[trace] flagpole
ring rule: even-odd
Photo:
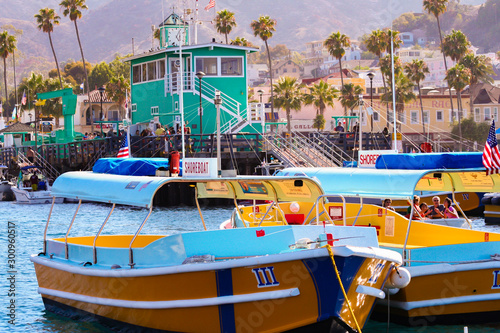
[[[178,92],[179,90],[179,104],[181,115],[181,130],[182,152],[182,159],[186,158],[185,157],[185,133],[184,126],[185,128],[184,118],[183,95],[183,64],[182,49],[182,45],[185,39],[184,15],[183,13],[182,18],[183,25],[182,32],[182,40],[179,41],[179,59],[180,65],[179,69],[180,73],[180,80],[179,82],[180,86]]]
[[[198,21],[199,17],[198,6],[198,0],[196,0],[195,10],[195,14],[194,31],[194,44],[197,45],[198,43],[198,37],[197,33],[198,31]]]

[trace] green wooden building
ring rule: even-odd
[[[171,14],[160,26],[160,47],[156,50],[133,56],[127,59],[131,64],[131,119],[133,124],[141,123],[156,122],[176,128],[181,126],[181,112],[180,93],[182,89],[184,119],[193,134],[208,134],[216,132],[216,109],[214,104],[215,92],[219,89],[222,98],[221,115],[221,132],[226,133],[261,133],[264,125],[264,111],[261,104],[248,106],[247,64],[247,54],[258,51],[254,48],[229,45],[214,42],[189,46],[188,26],[175,14]],[[200,72],[205,73],[201,80],[196,74]],[[200,118],[200,99],[203,111]],[[181,88],[181,74],[183,83]]]

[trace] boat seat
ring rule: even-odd
[[[302,225],[304,222],[305,218],[304,214],[285,214],[285,218],[288,224],[291,225]]]

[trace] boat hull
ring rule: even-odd
[[[426,326],[442,324],[471,324],[490,323],[500,316],[500,275],[500,262],[493,262],[488,263],[451,265],[434,265],[431,270],[427,266],[412,267],[408,268],[412,275],[412,282],[406,287],[390,297],[390,304],[391,308],[390,317],[391,321],[412,326]],[[374,319],[387,320],[387,300],[382,300],[377,305],[374,312]]]
[[[20,204],[51,204],[53,199],[50,191],[34,191],[36,192],[31,191],[23,190],[25,189],[11,188],[15,196],[16,202]],[[56,198],[56,203],[60,203],[64,202],[64,198]]]
[[[227,268],[219,269],[210,264],[195,264],[196,268],[183,272],[173,268],[161,274],[161,269],[123,269],[108,271],[107,276],[102,276],[103,269],[83,268],[76,269],[43,257],[33,257],[39,286],[47,310],[67,314],[74,313],[100,321],[112,320],[133,328],[141,328],[175,332],[221,332],[286,331],[302,327],[323,326],[329,331],[354,331],[356,327],[337,280],[334,267],[326,249],[319,249],[322,253],[298,258],[283,259],[280,255],[271,255],[259,260],[252,258],[234,260]],[[392,268],[391,262],[375,258],[335,255],[335,261],[359,325],[363,326],[369,316],[376,297],[359,291],[358,285],[370,286],[371,290],[380,290]],[[82,274],[74,273],[81,270]],[[272,283],[276,285],[263,286]]]
[[[6,181],[0,183],[0,201],[13,201],[15,197],[14,198],[14,194],[11,188],[11,184],[10,184]]]

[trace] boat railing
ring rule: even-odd
[[[116,204],[114,202],[109,213],[101,226],[94,239],[93,244],[93,264],[96,264],[97,262],[97,253],[96,246],[97,240],[103,229],[109,219],[115,208]]]
[[[82,200],[80,199],[76,210],[74,214],[71,222],[67,230],[65,237],[65,259],[69,259],[69,255],[68,250],[69,250],[68,241],[68,236],[75,220],[78,212],[81,206]]]
[[[152,214],[153,206],[151,206],[149,210],[148,214],[143,221],[134,235],[129,245],[129,266],[133,269],[135,265],[133,257],[133,253],[132,246],[140,232],[151,215]]]
[[[323,195],[318,196],[313,206],[306,217],[305,220],[306,222],[309,217],[311,213],[315,208],[316,210],[316,215],[314,219],[310,222],[316,220],[316,223],[319,223],[319,219],[321,214],[325,213],[331,223],[334,224],[333,220],[331,219],[330,215],[326,210],[325,204],[324,203],[324,199],[328,197],[337,197],[341,199],[343,204],[342,208],[343,210],[342,214],[343,220],[343,225],[346,226],[346,201],[344,196],[342,195],[323,194]],[[323,211],[320,215],[319,211],[320,199],[323,203]],[[358,214],[359,216],[359,211]]]

